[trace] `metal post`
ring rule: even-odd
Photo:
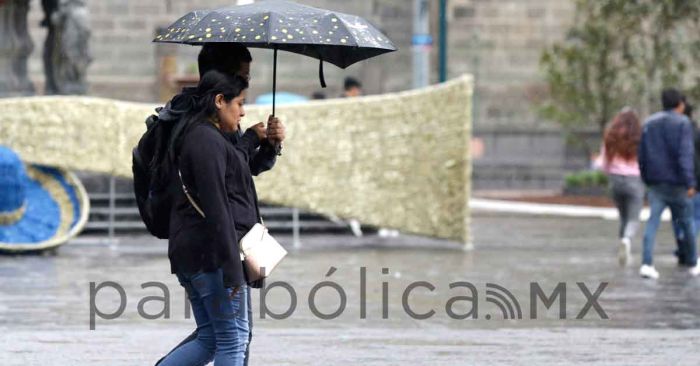
[[[447,80],[447,72],[448,46],[447,37],[448,33],[447,10],[447,0],[440,0],[439,7],[439,80],[441,83]]]
[[[293,242],[294,248],[298,249],[299,248],[301,247],[300,234],[300,228],[299,209],[297,208],[293,208],[292,214],[293,230]]]
[[[475,31],[472,38],[472,42],[473,57],[472,61],[473,65],[473,70],[472,72],[474,79],[472,102],[472,126],[474,126],[480,122],[479,100],[480,66],[480,45],[479,34]]]
[[[114,223],[116,204],[116,179],[114,176],[110,176],[109,187],[109,203],[108,226],[108,238],[111,244],[114,240],[115,229],[114,231]]]
[[[429,83],[429,77],[430,67],[429,58],[432,45],[432,38],[430,34],[429,23],[429,4],[428,0],[414,0],[414,4],[413,11],[414,15],[413,24],[413,36],[412,40],[413,52],[413,84],[414,88],[426,87]]]

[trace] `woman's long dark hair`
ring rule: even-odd
[[[626,109],[616,115],[606,130],[604,135],[605,157],[606,162],[610,163],[614,158],[618,156],[625,160],[633,160],[637,158],[637,151],[641,136],[641,126],[639,118],[633,110]]]
[[[248,88],[248,81],[240,76],[227,74],[214,70],[204,73],[204,75],[199,82],[197,87],[184,91],[181,97],[187,98],[191,98],[189,105],[192,106],[184,115],[178,124],[171,135],[172,149],[171,159],[176,160],[181,145],[187,133],[195,124],[210,121],[216,114],[217,110],[215,100],[217,95],[221,94],[227,103],[241,95],[242,92]]]

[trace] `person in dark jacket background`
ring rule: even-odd
[[[685,106],[684,113],[691,123],[693,127],[694,149],[694,169],[696,182],[700,183],[700,131],[696,122],[693,117],[694,108],[688,101],[684,99]],[[674,233],[676,237],[678,249],[674,252],[678,258],[679,265],[684,266],[689,266],[684,256],[683,239],[683,233],[680,226],[677,221],[672,221]],[[692,199],[693,205],[694,238],[692,242],[697,243],[697,237],[700,230],[700,194],[695,194]]]
[[[197,325],[197,338],[174,350],[162,361],[161,366],[206,364],[213,359],[216,365],[244,365],[249,336],[247,300],[248,287],[244,272],[238,241],[258,220],[257,198],[248,159],[256,145],[232,145],[224,133],[235,133],[239,130],[248,83],[245,79],[211,70],[204,75],[193,95],[194,108],[183,117],[185,126],[184,137],[178,149],[176,164],[184,188],[176,195],[172,211],[168,254],[172,271],[186,290]],[[245,133],[252,142],[260,143],[254,130]]]
[[[695,193],[696,183],[694,169],[693,129],[687,117],[683,114],[685,106],[682,95],[677,89],[667,89],[662,92],[663,111],[650,116],[644,124],[638,156],[642,179],[649,189],[648,198],[651,209],[650,217],[645,229],[643,244],[643,255],[640,276],[655,279],[660,276],[653,265],[653,250],[661,215],[666,206],[671,209],[673,220],[677,222],[683,234],[683,256],[687,264],[692,267],[689,272],[695,276],[700,274],[700,269],[697,265],[697,254],[694,241],[693,216],[691,199]]]

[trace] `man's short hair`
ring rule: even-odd
[[[663,89],[661,96],[662,104],[664,110],[671,110],[676,108],[684,101],[684,97],[681,92],[674,88]]]
[[[234,43],[207,43],[202,48],[198,57],[198,65],[200,78],[207,72],[213,70],[229,74],[235,74],[239,69],[242,62],[252,62],[252,57],[246,46]]]
[[[360,88],[361,90],[362,86],[361,83],[356,79],[352,77],[346,77],[344,81],[344,89],[345,91],[349,90],[353,88]]]

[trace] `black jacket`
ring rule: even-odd
[[[204,212],[205,219],[197,212],[187,198],[182,189],[177,190],[171,216],[169,248],[169,255],[172,273],[182,272],[213,271],[221,268],[224,273],[224,284],[228,287],[243,285],[245,280],[237,241],[258,221],[257,198],[249,164],[249,155],[258,147],[259,141],[252,130],[237,138],[242,141],[234,145],[230,142],[231,136],[226,136],[211,123],[203,121],[195,124],[187,133],[183,140],[179,154],[178,165],[184,182],[196,202]]]

